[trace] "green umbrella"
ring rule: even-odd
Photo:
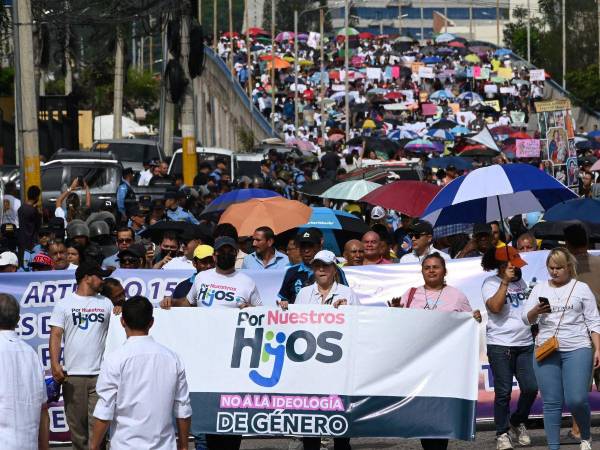
[[[354,36],[359,34],[359,30],[358,32],[356,29],[349,27],[347,28],[342,28],[339,32],[338,30],[337,36]]]
[[[370,192],[382,186],[381,185],[370,181],[360,179],[362,180],[355,180],[339,183],[328,189],[319,196],[319,197],[340,200],[356,201],[366,195]]]

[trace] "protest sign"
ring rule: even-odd
[[[420,62],[412,62],[411,65],[411,71],[416,74],[418,74],[420,69],[421,68],[425,66],[424,63]]]
[[[481,67],[479,66],[474,66],[473,69],[473,77],[476,78],[480,77],[481,73]]]
[[[481,68],[480,73],[478,77],[475,78],[479,79],[489,79],[490,75],[490,69],[488,68]]]
[[[533,69],[529,71],[529,75],[530,81],[545,81],[545,71],[542,69]]]
[[[75,289],[74,271],[52,271],[48,272],[0,274],[0,290],[15,296],[20,302],[21,311],[18,331],[22,338],[36,350],[46,370],[50,369],[48,342],[50,331],[48,324],[53,305]],[[479,257],[448,261],[447,283],[461,290],[467,297],[473,309],[481,309],[484,321],[479,327],[480,350],[479,389],[477,408],[477,420],[488,420],[493,418],[493,380],[485,349],[485,325],[487,316],[481,295],[481,286],[488,273],[482,271]],[[413,286],[419,286],[423,284],[420,264],[391,264],[375,266],[344,267],[351,288],[356,292],[360,302],[363,306],[386,307],[387,301],[403,293]],[[134,295],[146,295],[156,306],[164,296],[171,295],[177,283],[191,275],[193,271],[167,270],[121,270],[116,271],[112,276],[122,281],[128,298]],[[256,282],[263,304],[274,307],[285,271],[281,270],[265,271],[244,271]],[[547,250],[522,254],[528,264],[523,269],[523,278],[527,283],[535,277],[538,282],[549,279],[545,264]],[[53,440],[68,441],[68,431],[62,403],[51,404],[49,408]],[[592,412],[600,412],[600,392],[594,391],[589,394]],[[533,415],[541,414],[541,401],[539,397],[533,408]]]
[[[500,68],[497,71],[498,78],[499,77],[509,80],[513,78],[513,73],[512,69],[508,68]]]
[[[434,74],[433,69],[432,67],[420,67],[418,72],[418,76],[421,78],[434,78]]]
[[[420,106],[422,107],[422,114],[425,116],[433,116],[437,114],[438,108],[437,110],[437,105],[430,103],[424,103]]]
[[[500,108],[500,104],[498,100],[490,100],[488,101],[487,101],[482,102],[486,105],[491,106],[495,110],[499,112],[501,110]]]
[[[539,139],[515,139],[516,151],[516,158],[536,158],[540,157],[540,152],[541,148]]]
[[[513,86],[509,87],[500,87],[500,93],[503,94],[515,95],[517,94],[516,90],[517,89]]]
[[[544,112],[549,112],[556,111],[567,110],[571,109],[571,104],[569,99],[562,99],[560,100],[552,100],[546,101],[534,102],[535,109],[537,113]]]
[[[484,92],[487,94],[496,94],[498,91],[498,86],[494,84],[488,84],[484,86]]]
[[[291,305],[287,311],[262,307],[240,310],[233,308],[157,311],[151,333],[154,339],[175,351],[185,364],[193,411],[192,434],[213,433],[293,435],[437,437],[468,440],[474,438],[479,352],[477,325],[469,313],[432,314],[426,311],[347,306],[336,309],[325,306]],[[124,330],[118,321],[112,321],[107,340],[107,355],[125,341]],[[397,343],[410,341],[411,345],[399,349]],[[414,340],[415,335],[427,335],[428,339]],[[212,344],[208,345],[188,345],[191,342]],[[377,352],[373,351],[373,342],[377,342]]]
[[[458,114],[460,111],[460,104],[458,103],[449,103],[448,106],[452,111],[454,114]]]

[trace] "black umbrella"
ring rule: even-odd
[[[430,129],[451,129],[459,125],[455,122],[447,119],[441,119],[431,125]]]
[[[324,178],[319,180],[306,182],[302,187],[297,190],[302,193],[309,196],[318,196],[337,183],[337,182],[328,178]]]
[[[576,220],[564,221],[538,222],[531,230],[537,238],[541,239],[556,240],[564,240],[564,229],[569,226],[575,224],[582,224],[587,230],[590,242],[600,242],[600,223],[581,222]]]

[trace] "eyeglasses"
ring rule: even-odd
[[[133,242],[133,239],[129,238],[120,238],[122,239],[117,239],[117,243],[129,243]]]
[[[123,258],[121,259],[120,260],[120,264],[123,265],[133,265],[138,263],[139,262],[138,259],[134,258]]]

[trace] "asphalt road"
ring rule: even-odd
[[[356,438],[351,441],[353,450],[418,450],[422,448],[418,441],[394,438]],[[449,450],[470,450],[495,449],[495,433],[489,424],[478,425],[476,440],[472,442],[458,441],[450,441]],[[269,438],[246,438],[242,444],[242,450],[302,450],[302,447],[291,439]],[[535,423],[536,428],[529,430],[532,438],[532,445],[526,448],[530,450],[542,450],[547,448],[544,433],[540,423]],[[568,422],[564,421],[561,434],[565,436],[562,442],[562,448],[575,450],[579,449],[579,444],[566,439]],[[594,442],[600,443],[600,418],[593,420],[592,437]],[[67,449],[71,447],[62,445],[54,448]],[[593,448],[600,448],[600,444],[593,444]],[[333,449],[332,441],[327,449]],[[194,449],[194,445],[190,443],[190,450]]]

